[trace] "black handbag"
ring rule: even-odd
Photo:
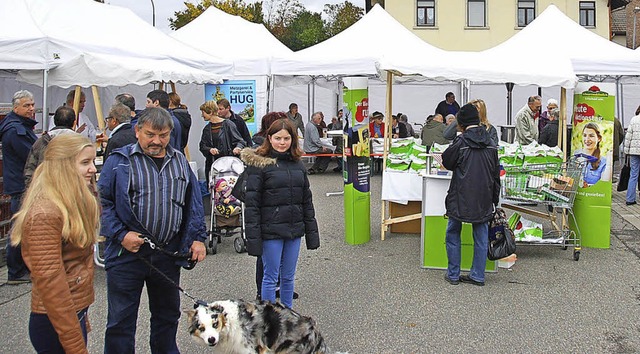
[[[492,219],[489,226],[489,242],[487,256],[489,260],[498,260],[509,256],[516,251],[515,235],[509,227],[504,209],[500,208],[496,208]]]
[[[617,190],[619,192],[626,191],[628,188],[628,184],[630,177],[630,163],[628,155],[625,159],[625,165],[622,167],[618,181]]]
[[[246,168],[245,169],[241,174],[240,174],[233,187],[231,194],[237,199],[244,203],[245,202],[247,177]]]

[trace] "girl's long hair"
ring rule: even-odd
[[[597,135],[598,139],[598,140],[596,147],[592,155],[598,159],[594,162],[591,162],[591,166],[593,171],[597,170],[601,161],[600,156],[601,158],[600,141],[602,140],[602,136],[599,127],[596,123],[592,122],[590,122],[584,126],[583,130],[583,134],[586,129],[591,129],[595,131]]]
[[[94,179],[89,186],[85,179],[79,175],[76,163],[76,159],[83,149],[94,146],[89,139],[78,134],[63,134],[53,138],[46,148],[43,161],[36,169],[31,183],[24,196],[20,210],[13,216],[13,226],[11,234],[11,243],[16,246],[21,242],[25,226],[30,222],[40,222],[36,220],[27,220],[26,218],[30,210],[44,199],[51,201],[60,211],[62,215],[63,225],[61,237],[63,241],[84,248],[89,247],[96,242],[100,219],[100,207],[98,201],[96,183]]]
[[[485,126],[487,131],[491,128],[491,124],[488,120],[487,115],[487,111],[485,102],[481,99],[476,99],[470,102],[470,103],[474,105],[477,109],[479,114],[480,122],[480,124]]]
[[[267,132],[265,139],[262,145],[256,149],[256,154],[263,156],[269,156],[274,149],[270,141],[269,137],[277,133],[282,130],[286,130],[290,134],[291,138],[291,144],[289,151],[294,161],[300,161],[302,154],[302,152],[299,146],[298,138],[296,130],[293,125],[289,119],[278,119],[272,123]]]

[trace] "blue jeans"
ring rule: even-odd
[[[179,353],[176,341],[177,326],[180,315],[180,305],[179,290],[155,270],[150,268],[146,263],[139,259],[134,262],[111,267],[106,271],[107,281],[108,310],[104,353],[122,354],[135,352],[135,343],[136,325],[141,293],[146,282],[151,315],[150,324],[150,347],[152,353]],[[180,268],[175,264],[175,260],[159,253],[155,253],[147,258],[153,266],[157,268],[174,282],[179,285],[180,275]]]
[[[8,280],[14,280],[20,278],[29,274],[29,270],[23,260],[21,253],[21,246],[12,246],[10,242],[7,242],[6,247],[6,257],[8,273]],[[22,194],[11,195],[10,207],[10,211],[12,216],[20,210]]]
[[[264,272],[261,295],[263,300],[267,301],[276,302],[275,292],[278,281],[280,278],[280,299],[282,304],[288,308],[292,308],[295,274],[300,248],[301,238],[284,240],[282,239],[263,241],[263,252],[262,256]]]
[[[29,336],[32,344],[37,353],[58,354],[64,354],[65,352],[59,340],[59,336],[50,321],[47,314],[32,313],[30,314],[29,325]],[[83,309],[77,313],[78,318],[86,346],[87,340],[86,314],[88,309]]]
[[[484,282],[485,278],[485,271],[488,247],[488,223],[471,224],[473,228],[474,250],[472,265],[469,275],[474,281]],[[462,225],[461,221],[449,217],[446,233],[446,248],[448,259],[448,271],[447,276],[452,280],[458,280],[460,275],[461,249],[461,233]]]
[[[626,198],[626,202],[632,202],[636,201],[638,179],[640,171],[640,155],[628,155],[630,159],[630,176],[627,188]]]

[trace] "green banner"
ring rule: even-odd
[[[352,245],[367,243],[370,239],[370,185],[368,112],[368,79],[360,77],[344,78],[343,99],[344,105],[343,109],[345,120],[348,124],[343,140],[345,145],[343,151],[344,169],[343,167],[344,189],[345,242]]]
[[[578,229],[572,224],[573,230],[581,232],[582,246],[594,248],[610,248],[611,201],[613,160],[613,137],[615,106],[615,96],[608,92],[615,92],[615,85],[604,83],[579,83],[575,90],[574,99],[572,138],[571,150],[573,156],[586,158],[587,162],[582,174],[583,178],[579,185],[573,207]]]

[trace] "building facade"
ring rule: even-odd
[[[496,46],[511,37],[542,13],[549,5],[553,4],[575,21],[602,37],[610,39],[610,13],[609,0],[590,0],[586,1],[574,0],[385,0],[384,4],[385,10],[408,29],[427,42],[445,50],[480,51]],[[532,43],[532,52],[548,50],[551,43]]]

